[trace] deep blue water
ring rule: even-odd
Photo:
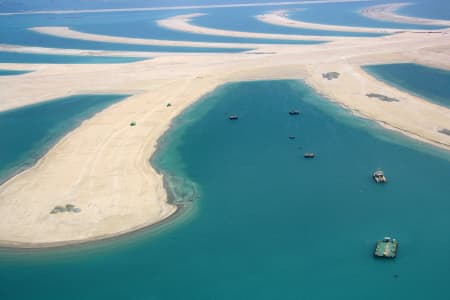
[[[91,117],[96,113],[112,104],[125,98],[125,95],[102,95],[77,95],[7,111],[0,112],[0,145],[0,183],[19,171],[29,167],[63,136],[69,131],[75,128],[84,120]],[[2,287],[0,287],[0,298],[5,299],[1,297]]]
[[[67,55],[45,54],[28,53],[14,52],[0,51],[0,63],[31,63],[35,64],[39,63],[50,64],[103,64],[126,63],[141,61],[150,58],[132,57],[123,57],[101,56],[89,56]]]
[[[33,71],[21,70],[12,70],[0,69],[0,76],[7,76],[20,75],[32,72]]]
[[[440,105],[442,105],[450,108],[450,71],[428,67],[421,65],[409,63],[402,63],[398,64],[389,64],[365,66],[364,69],[378,79],[396,87],[419,96]]]
[[[175,121],[171,130],[161,139],[159,151],[152,162],[166,174],[185,177],[188,182],[193,182],[200,197],[185,203],[190,209],[176,225],[162,228],[156,233],[142,232],[110,241],[67,249],[36,251],[0,251],[0,295],[5,299],[277,299],[444,299],[450,298],[448,280],[450,273],[450,239],[448,235],[450,224],[450,186],[445,182],[450,176],[450,154],[408,139],[399,134],[382,129],[372,122],[358,118],[322,98],[300,82],[289,81],[233,83],[223,86],[189,109]],[[399,239],[400,245],[397,260],[380,260],[373,258],[374,241],[390,234]],[[385,185],[376,185],[371,178],[371,171],[382,168],[390,181]],[[305,161],[302,153],[314,150],[317,158]],[[301,109],[302,115],[290,116],[286,113],[292,109]],[[226,116],[237,112],[239,120],[230,122]],[[296,135],[296,140],[289,140],[288,135]]]

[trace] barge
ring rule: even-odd
[[[387,179],[384,174],[384,172],[379,170],[380,171],[375,171],[372,175],[372,176],[376,183],[387,183]]]
[[[384,237],[384,239],[383,240],[377,241],[376,246],[374,253],[375,258],[376,257],[389,258],[395,258],[397,253],[398,245],[398,244],[397,240],[389,237]]]

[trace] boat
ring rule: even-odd
[[[385,237],[381,240],[377,241],[376,246],[374,253],[374,256],[378,257],[387,258],[395,258],[397,253],[398,245],[398,243],[396,239],[389,237]]]
[[[304,153],[304,158],[314,158],[315,156],[315,154],[313,153]]]
[[[295,136],[290,136],[287,138],[291,139],[295,139]]]
[[[229,120],[238,120],[239,117],[236,115],[231,115],[227,118],[229,118]]]
[[[385,176],[383,171],[379,170],[377,171],[375,171],[372,175],[372,176],[376,183],[386,183],[387,181],[387,180]]]
[[[291,110],[290,112],[289,110],[289,115],[298,115],[301,113],[297,110]]]

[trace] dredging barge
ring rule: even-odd
[[[395,258],[397,253],[398,245],[398,244],[397,240],[389,237],[384,237],[384,239],[383,240],[377,241],[376,246],[374,253],[375,258],[376,257],[387,258]]]
[[[372,175],[372,176],[376,183],[387,183],[387,178],[385,176],[383,171],[379,170],[380,171],[375,171]]]

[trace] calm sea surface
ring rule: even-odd
[[[7,76],[20,75],[28,73],[32,72],[31,71],[21,70],[14,70],[0,69],[0,76]]]
[[[350,113],[323,99],[302,83],[294,81],[264,81],[228,84],[219,88],[177,118],[172,128],[160,141],[160,150],[152,160],[153,164],[164,173],[187,209],[174,223],[108,241],[65,249],[38,251],[20,251],[4,250],[0,252],[0,294],[2,299],[296,299],[444,299],[450,297],[448,281],[450,274],[450,239],[448,235],[450,224],[450,186],[446,183],[450,175],[450,154],[383,129],[372,122],[354,117]],[[394,260],[382,260],[373,258],[374,242],[386,235],[397,237],[400,243],[398,257]],[[372,181],[371,172],[379,168],[384,170],[389,180],[387,185],[378,185]],[[309,160],[303,158],[303,152],[316,152],[316,158]],[[233,113],[239,114],[239,121],[230,121],[226,116]],[[287,115],[290,109],[301,110],[300,116]]]
[[[44,54],[14,52],[0,51],[0,63],[31,63],[36,64],[40,63],[47,64],[103,64],[126,63],[141,61],[150,58],[132,57],[123,57],[101,56],[88,56],[66,55]]]
[[[396,87],[424,98],[437,104],[448,107],[450,108],[450,71],[427,67],[422,65],[406,63],[399,64],[389,64],[365,66],[364,69],[377,78]]]

